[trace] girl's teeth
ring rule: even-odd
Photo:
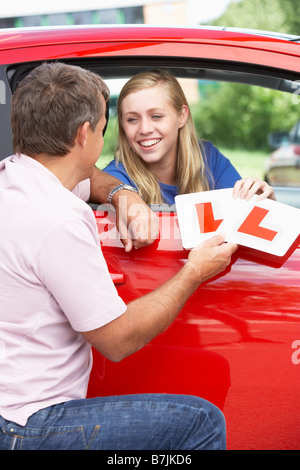
[[[154,139],[156,140],[152,140],[141,142],[139,143],[144,147],[149,147],[159,142],[161,140],[159,139]]]

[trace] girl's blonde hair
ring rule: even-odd
[[[153,87],[159,84],[165,88],[170,103],[179,114],[185,104],[189,110],[189,115],[186,124],[179,130],[178,139],[178,150],[176,172],[176,177],[179,194],[183,194],[208,190],[209,186],[205,170],[205,165],[202,152],[197,138],[194,124],[186,98],[182,89],[178,81],[172,74],[165,70],[152,70],[137,74],[128,81],[121,90],[118,101],[118,110],[119,140],[116,155],[116,163],[121,162],[124,166],[127,173],[139,189],[141,196],[146,204],[159,204],[163,203],[158,180],[145,163],[130,147],[122,126],[122,114],[121,110],[123,99],[131,93],[143,89]]]

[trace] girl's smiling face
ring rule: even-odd
[[[162,85],[158,84],[150,88],[146,88],[129,94],[123,99],[121,106],[121,111],[122,115],[121,120],[122,126],[131,148],[151,169],[164,164],[172,165],[176,162],[177,152],[178,132],[181,127],[183,127],[187,119],[188,113],[187,107],[184,104],[179,115],[170,103],[167,91]]]

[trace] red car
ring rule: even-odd
[[[143,349],[119,363],[112,363],[96,352],[87,396],[144,392],[160,392],[192,394],[206,398],[223,410],[227,423],[228,449],[300,449],[300,294],[300,254],[299,237],[284,258],[264,257],[259,252],[239,248],[233,263],[226,273],[202,285],[188,302],[172,326]],[[18,82],[34,67],[44,61],[58,60],[88,68],[98,73],[105,79],[126,78],[144,69],[166,67],[179,77],[196,81],[226,81],[276,89],[280,93],[293,93],[300,76],[300,45],[297,38],[217,29],[159,28],[139,26],[117,27],[95,27],[1,30],[0,35],[0,67],[1,159],[11,154],[11,133],[9,121],[10,98]],[[178,271],[187,258],[187,251],[182,248],[175,208],[166,206],[153,209],[158,211],[161,230],[159,239],[151,246],[127,253],[118,239],[115,227],[114,213],[107,206],[94,208],[103,251],[111,274],[122,298],[127,302],[154,289]]]

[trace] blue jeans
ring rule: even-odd
[[[225,421],[222,412],[212,404],[198,397],[181,395],[147,394],[137,395],[104,397],[69,401],[40,410],[28,419],[26,426],[22,426],[7,421],[0,417],[0,450],[10,449],[33,450],[37,449],[58,450],[82,450],[86,449],[111,450],[176,450],[225,449],[226,445],[225,428]]]

